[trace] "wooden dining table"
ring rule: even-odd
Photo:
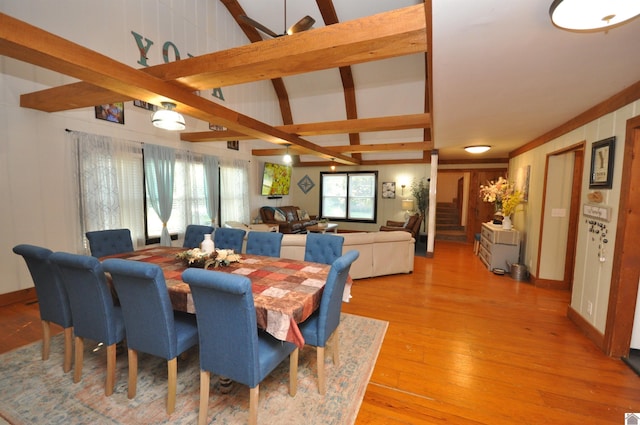
[[[304,345],[304,339],[297,324],[303,322],[319,307],[324,286],[330,270],[330,265],[290,259],[245,254],[241,254],[241,261],[224,266],[220,266],[212,270],[246,276],[251,280],[258,328],[263,329],[276,338],[294,343],[301,349]],[[197,314],[193,301],[189,285],[182,281],[182,273],[187,267],[181,259],[175,256],[186,248],[166,247],[153,247],[135,251],[111,255],[100,259],[117,258],[153,263],[161,267],[174,310]],[[342,300],[347,301],[350,297],[351,279],[348,280]]]

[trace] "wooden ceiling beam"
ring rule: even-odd
[[[335,154],[346,153],[360,153],[410,151],[429,151],[433,149],[433,142],[428,141],[426,142],[390,143],[371,144],[363,145],[329,146],[326,148],[337,153]],[[284,155],[287,149],[277,148],[272,149],[252,149],[252,155],[257,156],[275,156]],[[298,149],[292,146],[289,150],[293,153],[297,153]]]

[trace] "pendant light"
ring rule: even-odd
[[[289,144],[287,144],[286,147],[286,152],[283,158],[283,162],[286,164],[291,164],[292,162],[292,158],[290,154],[289,153]]]
[[[592,31],[605,30],[622,24],[640,15],[640,2],[629,0],[554,0],[549,9],[549,13],[553,24],[559,28],[574,31]]]
[[[176,106],[176,104],[171,102],[162,102],[163,109],[156,110],[152,116],[152,124],[156,127],[167,130],[174,131],[184,130],[186,127],[184,117],[179,113],[173,110]]]

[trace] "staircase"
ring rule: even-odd
[[[436,206],[436,225],[435,240],[444,240],[466,242],[466,234],[465,227],[460,225],[461,220],[455,203],[447,203],[439,202]]]

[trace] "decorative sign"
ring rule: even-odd
[[[306,175],[297,183],[299,188],[306,194],[312,189],[315,185],[308,175]]]
[[[594,218],[602,220],[607,221],[607,222],[611,220],[611,208],[609,207],[598,206],[594,205],[584,204],[583,207],[583,215],[587,217]]]

